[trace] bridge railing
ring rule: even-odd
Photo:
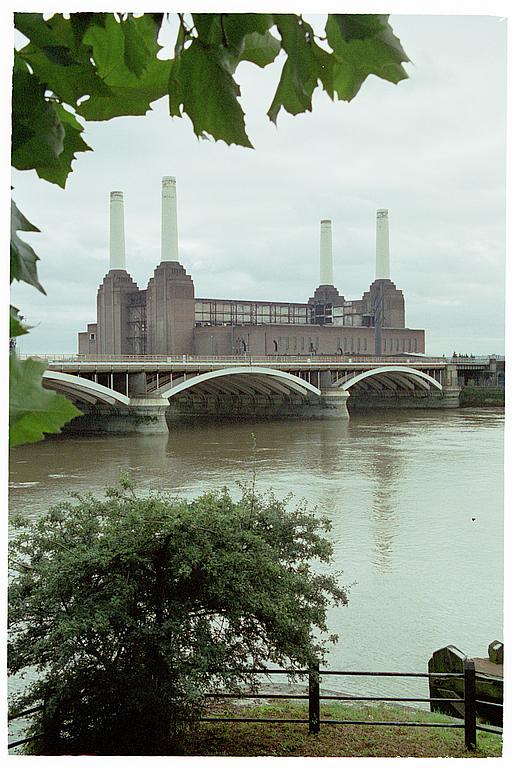
[[[128,363],[207,364],[231,363],[239,365],[270,364],[294,364],[321,365],[331,363],[341,364],[345,363],[349,364],[364,363],[440,365],[451,363],[453,360],[443,357],[424,357],[401,355],[403,356],[345,355],[233,355],[229,356],[195,355],[124,355],[102,354],[37,354],[32,355],[18,355],[21,360],[32,356],[49,362],[89,363],[93,362],[106,363],[113,362]]]

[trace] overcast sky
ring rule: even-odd
[[[351,103],[333,102],[318,90],[311,114],[293,117],[281,111],[276,129],[266,116],[280,74],[282,58],[266,71],[245,63],[236,71],[254,151],[196,139],[188,119],[169,119],[166,99],[158,102],[147,116],[87,124],[85,138],[94,151],[78,156],[65,191],[38,178],[34,172],[14,172],[14,198],[22,211],[42,232],[27,236],[41,258],[39,272],[47,297],[28,287],[15,285],[12,300],[34,328],[20,343],[20,352],[75,352],[78,332],[95,319],[97,289],[108,269],[109,192],[124,191],[127,269],[141,288],[145,288],[159,260],[161,176],[177,177],[180,261],[194,280],[196,296],[263,300],[308,301],[319,281],[319,221],[332,218],[335,285],[347,299],[359,298],[375,277],[375,209],[388,207],[390,220],[391,278],[406,296],[406,327],[426,329],[426,353],[504,353],[506,22],[487,16],[391,16],[391,22],[413,64],[406,66],[411,78],[395,86],[371,76]]]

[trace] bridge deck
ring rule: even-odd
[[[295,363],[373,363],[378,366],[387,363],[414,363],[425,364],[440,363],[445,364],[458,363],[460,360],[443,357],[411,355],[270,355],[99,355],[74,354],[35,354],[31,355],[18,355],[22,359],[33,357],[50,362],[65,362],[76,363],[81,362],[152,363],[196,363],[200,362],[213,363],[246,364],[264,363],[268,364]],[[480,357],[465,361],[469,364],[484,365],[489,363],[489,357]]]
[[[105,355],[38,355],[47,362],[50,369],[65,371],[78,370],[85,372],[106,371],[127,371],[131,372],[142,371],[194,371],[219,369],[233,366],[244,367],[263,365],[268,368],[275,368],[293,370],[339,370],[348,369],[357,370],[383,366],[407,366],[419,369],[442,369],[453,362],[449,359],[442,357],[432,357],[424,358],[401,356],[271,356],[217,356],[213,357],[184,355],[165,356]],[[484,360],[475,361],[476,366],[485,366]]]

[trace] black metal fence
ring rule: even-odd
[[[491,732],[500,735],[503,729],[477,724],[477,704],[485,704],[502,708],[503,704],[486,702],[476,699],[476,677],[475,666],[473,660],[465,660],[463,672],[441,672],[429,673],[407,672],[379,672],[322,670],[317,666],[309,670],[297,670],[294,674],[308,676],[308,694],[301,694],[248,692],[243,694],[223,693],[207,694],[212,699],[271,699],[308,700],[308,718],[299,719],[293,718],[208,717],[199,718],[203,722],[299,723],[308,724],[310,733],[319,733],[321,726],[344,725],[358,725],[464,729],[465,746],[469,750],[476,749],[476,730]],[[452,698],[414,697],[326,695],[320,694],[320,676],[354,676],[408,678],[462,678],[464,682],[464,698],[456,697]],[[321,701],[360,702],[431,703],[455,703],[463,706],[464,712],[462,722],[447,722],[443,723],[410,721],[342,720],[321,718]],[[273,669],[245,669],[245,673],[258,675],[282,674],[289,675],[291,670]]]
[[[484,702],[476,698],[476,678],[482,677],[475,672],[475,666],[473,660],[465,660],[463,672],[441,672],[429,673],[407,672],[393,672],[337,671],[320,669],[318,665],[308,670],[296,670],[257,668],[239,670],[245,674],[264,675],[291,674],[308,677],[308,694],[271,693],[252,691],[245,693],[211,693],[206,696],[212,699],[267,699],[308,700],[308,718],[283,718],[212,716],[201,717],[198,721],[210,723],[242,722],[247,723],[270,723],[307,724],[311,734],[319,734],[321,726],[346,725],[394,726],[405,727],[444,728],[464,729],[465,746],[469,750],[475,750],[477,731],[485,731],[501,735],[503,729],[477,724],[477,704],[503,708],[503,703]],[[358,696],[336,695],[323,695],[320,691],[320,676],[343,676],[413,678],[464,678],[464,698],[439,698]],[[462,722],[430,722],[402,721],[350,720],[322,719],[321,714],[321,701],[360,702],[431,703],[451,703],[462,704],[464,713]],[[42,704],[9,717],[9,722],[27,716],[43,709]],[[9,749],[41,738],[44,734],[37,734],[30,737],[17,740],[8,744]]]

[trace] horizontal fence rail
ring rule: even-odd
[[[68,362],[72,363],[87,362],[106,363],[110,362],[155,363],[219,363],[309,363],[394,363],[401,364],[405,362],[423,365],[442,365],[460,362],[444,357],[427,357],[417,356],[413,354],[379,356],[354,354],[340,355],[312,355],[308,354],[300,355],[232,355],[228,356],[212,355],[134,355],[96,354],[35,354],[30,355],[18,354],[19,359],[25,359],[33,357],[50,362]],[[463,363],[480,365],[488,363],[488,358],[475,359]]]
[[[245,675],[290,675],[308,678],[308,693],[267,693],[256,690],[242,693],[226,691],[205,694],[208,699],[241,699],[308,700],[308,718],[206,716],[198,718],[198,722],[211,723],[250,723],[307,724],[311,734],[319,733],[321,726],[363,725],[371,726],[437,728],[464,729],[465,746],[469,750],[475,750],[477,730],[502,735],[502,728],[478,724],[476,720],[476,704],[483,704],[503,708],[503,703],[481,701],[476,698],[476,679],[482,676],[475,674],[475,666],[473,660],[465,660],[463,672],[400,672],[378,671],[344,671],[320,669],[318,665],[308,669],[243,668],[235,671]],[[464,698],[371,696],[320,694],[320,678],[325,676],[416,678],[428,678],[464,679]],[[464,714],[461,722],[449,722],[445,723],[385,720],[381,721],[372,720],[330,719],[321,717],[321,701],[360,702],[410,702],[433,703],[455,703],[464,705]],[[22,718],[44,709],[42,704],[9,716],[9,722]],[[7,744],[9,749],[44,737],[44,732],[22,739]],[[218,673],[222,670],[211,670],[211,674]]]
[[[318,733],[323,725],[361,725],[374,726],[464,729],[465,745],[468,750],[476,749],[476,730],[502,735],[502,729],[476,724],[476,703],[486,703],[476,699],[475,671],[474,662],[466,659],[463,672],[434,672],[344,671],[321,669],[317,667],[310,670],[292,670],[298,677],[308,675],[308,694],[261,693],[256,691],[243,693],[212,693],[206,695],[213,699],[269,699],[308,700],[309,706],[308,719],[280,718],[213,717],[209,716],[200,718],[200,722],[211,723],[217,722],[278,723],[308,723],[310,733]],[[320,676],[419,678],[427,678],[464,679],[464,698],[426,697],[360,696],[321,694],[320,689]],[[381,702],[394,702],[451,703],[464,705],[464,716],[462,722],[448,722],[444,723],[388,720],[384,721],[344,719],[344,720],[321,718],[321,701],[358,702],[362,701]],[[254,668],[241,670],[246,674],[264,675],[279,674],[290,674],[291,670]]]
[[[43,705],[37,705],[12,715],[8,715],[8,721],[9,723],[15,720],[24,718],[37,712],[45,710]],[[44,733],[40,733],[29,737],[19,739],[8,743],[8,749],[10,749],[28,743],[32,742],[44,736]]]

